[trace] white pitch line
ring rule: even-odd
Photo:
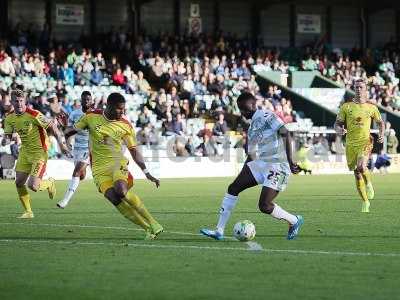
[[[99,242],[90,242],[68,241],[44,240],[26,240],[0,239],[0,244],[13,243],[45,244],[79,245],[94,245],[117,246],[126,246],[147,248],[172,249],[184,249],[207,250],[219,250],[242,251],[251,251],[247,248],[231,247],[217,247],[205,246],[183,245],[171,245],[149,244],[131,243]],[[343,256],[358,256],[362,257],[366,256],[385,257],[400,257],[400,253],[382,253],[362,252],[330,251],[308,250],[275,249],[261,249],[260,252],[271,253],[279,253],[311,255]]]
[[[247,244],[249,248],[248,250],[251,251],[262,251],[263,249],[263,247],[259,244],[256,242],[252,241],[249,241],[245,243]]]

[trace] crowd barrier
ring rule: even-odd
[[[240,171],[243,165],[243,160],[233,156],[226,158],[191,157],[185,158],[171,158],[163,157],[157,158],[157,161],[151,161],[149,158],[146,163],[148,170],[155,176],[161,178],[179,178],[222,177],[229,177],[236,176]],[[347,167],[346,160],[343,155],[328,155],[316,158],[312,163],[312,167],[313,175],[332,174],[351,174]],[[61,180],[70,178],[74,167],[73,162],[65,160],[49,160],[47,170],[47,176]],[[388,173],[400,173],[400,154],[392,155],[391,165],[388,169]],[[145,176],[132,160],[128,167],[130,171],[136,179],[141,179]],[[91,178],[90,168],[88,168],[88,173],[86,178]],[[375,156],[372,157],[375,161]]]

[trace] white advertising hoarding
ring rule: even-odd
[[[80,25],[78,26],[84,25],[84,6],[82,5],[68,4],[56,4],[56,24],[61,25]]]
[[[297,29],[298,33],[308,33],[317,34],[321,33],[321,16],[319,15],[303,14],[298,14],[297,17]]]

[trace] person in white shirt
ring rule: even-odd
[[[262,188],[259,200],[259,210],[263,213],[268,214],[279,220],[285,220],[289,225],[289,230],[287,236],[287,240],[292,240],[297,236],[304,221],[303,217],[299,215],[294,215],[286,211],[274,202],[278,194],[286,188],[290,174],[292,173],[296,174],[300,172],[299,166],[292,161],[291,137],[290,133],[280,118],[271,111],[267,110],[257,109],[256,99],[251,93],[245,92],[238,97],[237,102],[239,109],[244,117],[251,120],[250,126],[248,130],[248,157],[240,173],[230,185],[223,199],[220,211],[219,218],[216,230],[212,230],[204,228],[199,231],[204,235],[219,240],[224,239],[224,230],[232,211],[238,200],[238,194],[247,189],[262,184]]]
[[[90,164],[89,141],[89,134],[85,129],[76,134],[74,143],[73,154],[75,165],[71,180],[66,191],[62,200],[57,203],[57,207],[64,209],[68,204],[79,185],[80,181],[84,179],[86,175],[86,168]],[[81,108],[75,110],[70,113],[68,120],[68,127],[72,127],[86,112],[92,108],[93,104],[91,93],[87,91],[83,91],[81,95]]]

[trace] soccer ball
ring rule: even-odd
[[[256,234],[255,226],[252,222],[248,220],[244,220],[244,221],[237,222],[234,226],[233,230],[233,234],[236,239],[240,241],[248,241],[253,240]]]

